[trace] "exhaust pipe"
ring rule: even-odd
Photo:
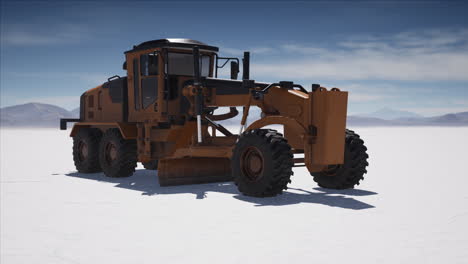
[[[243,63],[243,78],[242,76],[243,81],[242,86],[243,84],[243,88],[248,88],[248,89],[252,88],[253,84],[253,81],[249,80],[250,78],[250,73],[249,75],[250,67],[250,52],[246,51],[244,52]],[[243,108],[243,114],[241,122],[241,126],[239,130],[239,137],[243,132],[245,128],[249,111],[251,102],[252,95],[251,97],[250,95],[248,105]]]
[[[199,64],[200,60],[198,59],[200,58],[199,53],[199,47],[195,46],[193,49],[194,71],[194,84],[196,91],[195,104],[197,119],[197,135],[198,143],[202,143],[201,121],[201,117],[203,110],[203,96],[201,86],[200,66]]]
[[[249,75],[250,67],[250,52],[246,51],[244,52],[243,65],[243,80],[247,80],[251,77]]]

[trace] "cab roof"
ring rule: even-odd
[[[206,50],[215,52],[219,51],[218,47],[208,45],[202,42],[196,40],[179,38],[171,38],[167,39],[162,39],[154,40],[143,42],[132,47],[134,48],[125,52],[126,53],[142,50],[154,48],[192,48],[198,46],[202,50]]]

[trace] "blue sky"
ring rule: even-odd
[[[371,112],[386,107],[411,111],[427,116],[468,110],[468,1],[397,1],[279,2],[248,1],[242,2],[129,2],[97,3],[93,1],[66,2],[34,1],[1,1],[1,62],[1,107],[33,101],[55,104],[70,109],[77,107],[81,92],[96,86],[115,74],[126,75],[121,68],[124,58],[123,52],[143,41],[162,38],[190,38],[219,46],[221,55],[240,56],[244,49],[252,52],[251,78],[260,81],[275,82],[281,80],[290,80],[308,87],[313,82],[350,91],[349,113]]]

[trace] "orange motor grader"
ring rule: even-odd
[[[346,129],[347,93],[335,88],[329,90],[314,83],[310,90],[288,81],[273,83],[256,82],[249,77],[250,54],[246,51],[242,60],[242,80],[237,80],[239,69],[239,58],[218,57],[218,48],[198,41],[186,39],[161,39],[141,43],[125,53],[126,59],[122,68],[127,71],[127,77],[113,76],[101,85],[85,92],[80,98],[80,119],[61,119],[61,129],[66,129],[67,122],[75,122],[70,135],[73,139],[73,158],[78,172],[85,173],[103,172],[107,177],[127,177],[133,174],[139,161],[147,168],[157,170],[160,186],[227,181],[233,180],[242,194],[259,197],[275,196],[286,189],[293,172],[293,167],[305,166],[321,187],[339,189],[352,188],[362,180],[368,166],[366,148],[358,135],[352,131]],[[217,122],[233,118],[240,114],[242,118],[239,122],[239,134],[235,134]],[[229,62],[231,67],[231,79],[217,79],[218,71]],[[262,115],[246,126],[251,107],[259,107]],[[285,134],[264,127],[282,124]],[[215,113],[220,106],[230,111],[221,115]],[[243,111],[239,113],[236,107],[242,107]]]

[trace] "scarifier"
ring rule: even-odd
[[[85,92],[80,99],[80,119],[61,119],[61,129],[66,129],[68,122],[75,122],[70,134],[73,139],[73,157],[77,170],[82,173],[103,172],[108,177],[127,177],[133,174],[138,162],[142,162],[146,169],[157,170],[160,186],[216,182],[233,180],[242,194],[259,197],[275,196],[286,189],[295,167],[305,166],[320,186],[326,188],[343,189],[352,188],[359,183],[366,171],[368,157],[364,143],[356,133],[346,129],[347,99],[348,93],[335,88],[329,90],[314,83],[310,90],[289,81],[270,83],[257,82],[250,79],[249,70],[250,53],[245,51],[242,61],[242,80],[237,80],[239,71],[239,58],[217,56],[218,48],[191,39],[161,39],[141,43],[125,53],[126,59],[122,68],[127,71],[127,77],[113,76],[101,85]],[[234,134],[217,122],[236,117],[239,113],[236,107],[242,107],[242,117],[239,126],[240,134]],[[252,107],[260,108],[262,115],[247,126],[247,118]],[[231,79],[218,78],[218,70],[231,63]],[[264,128],[273,125],[283,125],[284,135],[272,129]],[[228,113],[214,114],[219,107],[230,108]]]

